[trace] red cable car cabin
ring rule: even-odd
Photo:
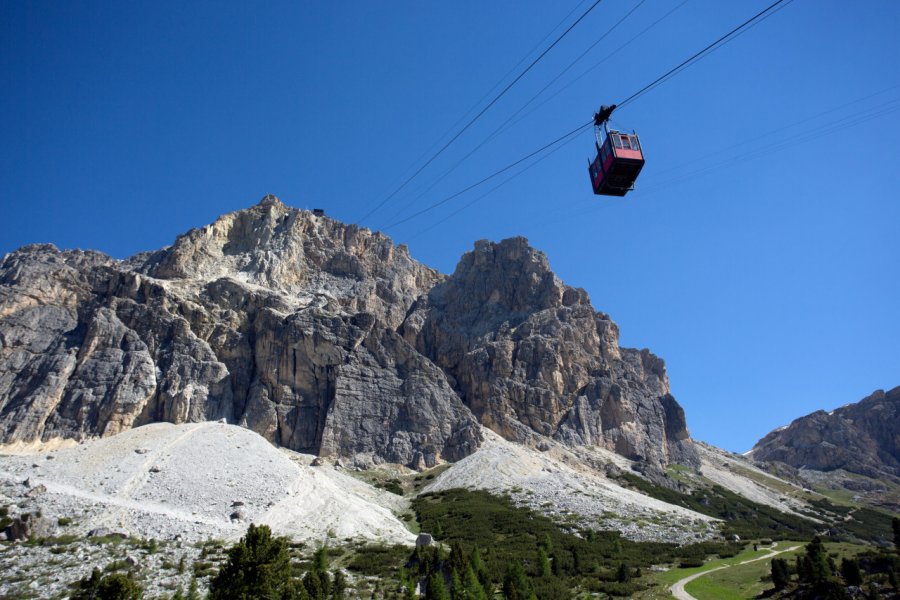
[[[640,172],[645,162],[638,136],[634,132],[630,134],[608,129],[605,121],[600,125],[595,126],[596,137],[597,157],[588,165],[594,194],[598,195],[621,196],[634,189],[634,183]]]

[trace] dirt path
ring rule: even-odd
[[[670,587],[670,591],[673,596],[679,600],[698,600],[684,590],[686,585],[696,579],[714,572],[728,568],[735,565],[724,565],[694,574],[680,580]],[[777,545],[776,541],[769,550],[769,553],[763,556],[743,561],[736,564],[742,565],[762,560],[769,559],[779,554],[792,551],[798,549],[799,545],[788,548],[778,551],[773,550]]]

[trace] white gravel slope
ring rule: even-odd
[[[101,526],[145,538],[198,540],[213,537],[231,540],[241,536],[250,522],[270,524],[276,532],[304,541],[324,541],[333,537],[412,544],[414,536],[392,513],[397,498],[348,476],[329,466],[310,467],[313,457],[279,450],[260,436],[244,428],[217,423],[175,425],[158,423],[44,454],[0,456],[0,478],[7,495],[18,486],[23,494],[41,484],[47,488],[35,500],[45,517],[74,517],[83,533]]]
[[[478,451],[453,465],[424,490],[434,492],[457,488],[479,489],[509,492],[519,504],[524,504],[562,521],[576,521],[584,525],[600,529],[616,529],[629,539],[671,541],[684,543],[715,537],[718,533],[714,518],[677,506],[672,505],[621,487],[596,471],[572,466],[563,461],[567,458],[557,452],[543,452],[509,442],[483,427],[484,443]]]
[[[805,504],[781,490],[766,486],[762,482],[769,481],[776,482],[784,488],[791,488],[794,493],[803,493],[803,488],[761,470],[745,457],[733,455],[724,450],[702,443],[696,443],[701,457],[701,471],[703,476],[726,489],[743,496],[755,502],[772,507],[783,512],[808,517],[808,515],[799,515],[799,511],[806,508]],[[744,470],[757,475],[757,481],[741,474],[736,470]]]

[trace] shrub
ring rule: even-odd
[[[99,569],[95,568],[89,577],[84,578],[78,582],[76,592],[71,596],[71,600],[141,600],[143,593],[142,587],[128,575],[117,573],[102,575]]]

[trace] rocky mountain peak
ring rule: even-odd
[[[651,353],[618,347],[618,329],[609,316],[594,310],[585,291],[567,286],[551,271],[547,257],[522,238],[476,243],[449,277],[418,263],[383,234],[337,221],[319,213],[288,207],[271,194],[254,206],[221,216],[212,223],[179,236],[171,246],[118,262],[101,254],[31,246],[6,256],[0,268],[0,443],[111,435],[140,424],[162,421],[180,423],[222,418],[251,429],[274,443],[305,452],[350,458],[363,465],[384,460],[421,468],[468,455],[481,441],[479,422],[511,440],[536,445],[549,436],[567,444],[603,446],[628,457],[654,464],[697,462],[681,408],[670,395],[663,361]]]
[[[530,246],[527,239],[519,237],[497,242],[480,241],[462,257],[453,274],[437,284],[415,304],[400,330],[409,342],[447,373],[463,401],[483,423],[510,440],[538,444],[540,436],[552,437],[574,445],[601,445],[633,459],[660,465],[674,461],[693,464],[697,459],[687,432],[683,411],[670,394],[663,361],[649,352],[618,348],[618,327],[604,314],[594,310],[585,291],[565,285],[551,270],[546,255]]]
[[[782,463],[798,469],[809,469],[826,472],[840,470],[875,478],[900,478],[900,386],[887,391],[877,390],[859,402],[846,405],[829,412],[820,410],[795,420],[789,425],[770,432],[754,446],[750,454],[755,460]]]
[[[554,274],[544,253],[530,246],[526,237],[515,237],[496,242],[481,240],[476,242],[473,250],[463,255],[452,276],[432,289],[428,301],[433,307],[449,307],[448,317],[480,334],[491,330],[503,323],[518,325],[530,315],[545,310],[575,305],[589,306],[588,296],[585,290],[568,287]]]

